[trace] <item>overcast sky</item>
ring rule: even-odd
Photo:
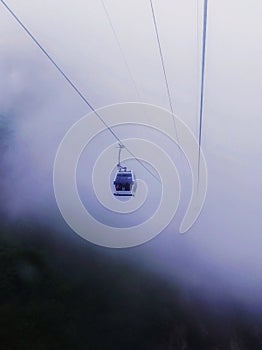
[[[261,96],[262,86],[262,3],[258,0],[209,0],[208,16],[205,103],[203,121],[203,149],[207,160],[209,179],[206,203],[198,221],[184,237],[174,232],[180,223],[174,220],[160,236],[143,246],[133,249],[141,261],[164,274],[178,278],[190,288],[216,290],[220,288],[246,302],[261,302],[262,282],[261,266],[262,226],[261,198],[262,192],[262,136]],[[152,19],[149,0],[104,0],[139,92],[139,99],[127,70],[102,5],[100,1],[36,0],[8,0],[8,4],[46,49],[93,105],[97,108],[115,103],[138,101],[169,108]],[[54,202],[51,185],[54,156],[59,143],[70,126],[90,111],[5,9],[0,6],[0,65],[1,75],[0,86],[1,116],[8,121],[15,134],[10,152],[4,155],[11,173],[5,183],[10,200],[6,205],[8,211],[14,216],[25,215],[47,215],[48,201]],[[159,31],[175,112],[196,134],[198,126],[199,75],[201,38],[202,1],[185,0],[155,0],[154,4]]]

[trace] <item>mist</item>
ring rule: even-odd
[[[251,309],[262,307],[261,255],[260,251],[262,219],[260,200],[262,191],[261,178],[261,130],[262,48],[260,23],[262,6],[258,1],[224,1],[210,2],[208,23],[205,104],[203,128],[203,149],[207,162],[209,180],[206,202],[199,218],[189,232],[184,235],[178,234],[178,226],[190,194],[190,176],[187,169],[185,179],[181,178],[183,191],[183,201],[176,216],[164,231],[150,242],[135,248],[120,251],[102,250],[105,255],[118,255],[138,266],[152,270],[168,281],[179,285],[184,291],[213,301],[234,300]],[[1,189],[4,199],[0,209],[11,223],[19,218],[27,218],[50,225],[62,239],[78,240],[88,247],[66,224],[62,219],[54,198],[52,178],[54,161],[57,149],[64,135],[72,125],[90,111],[41,52],[15,22],[5,9],[1,8],[0,16],[1,30],[0,83],[1,129],[4,145],[1,157]],[[122,102],[133,102],[138,100],[100,2],[74,2],[28,1],[26,6],[14,0],[8,3],[47,50],[96,108]],[[176,115],[186,123],[197,136],[198,124],[199,68],[201,37],[201,6],[197,9],[194,1],[166,1],[164,7],[162,1],[154,1]],[[139,91],[141,102],[153,104],[168,109],[168,102],[148,3],[139,1],[120,2],[115,0],[106,2]],[[95,145],[102,149],[114,141],[111,136],[105,133]],[[124,137],[129,137],[129,130],[125,127],[121,131]],[[177,155],[167,146],[175,160]],[[180,173],[184,167],[182,163],[178,165]],[[140,136],[149,135],[142,130]],[[135,169],[143,175],[141,169]],[[83,172],[80,178],[84,181]]]

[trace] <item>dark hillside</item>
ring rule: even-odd
[[[0,337],[1,349],[90,349],[185,349],[217,350],[222,349],[262,349],[262,329],[259,322],[242,317],[240,308],[218,316],[213,307],[202,302],[190,301],[185,302],[178,291],[159,278],[117,259],[96,252],[91,246],[84,251],[71,244],[59,251],[51,246],[52,234],[46,229],[23,223],[14,225],[1,225],[0,272],[1,287],[0,296],[0,312],[1,316]]]

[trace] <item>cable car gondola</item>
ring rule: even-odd
[[[114,195],[117,196],[133,196],[134,194],[134,182],[135,184],[134,174],[132,170],[128,170],[127,167],[125,167],[121,166],[120,155],[121,155],[121,151],[124,147],[120,142],[118,146],[119,150],[118,157],[118,162],[117,166],[118,170],[115,176],[114,182],[113,183],[115,187]]]
[[[127,170],[127,167],[125,167],[119,166],[119,170],[117,172],[113,184],[114,182],[115,190],[114,195],[117,196],[133,196],[133,195],[134,175],[132,170]]]

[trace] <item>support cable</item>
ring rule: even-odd
[[[106,128],[119,143],[124,146],[128,153],[144,168],[159,182],[161,182],[160,181],[150,169],[144,165],[145,164],[132,153],[123,143],[117,135],[112,129],[104,120],[101,116],[87,99],[80,91],[72,81],[62,69],[54,60],[50,55],[30,31],[17,16],[6,3],[2,0],[0,0],[0,1],[3,5],[13,17],[16,21],[28,35],[39,48],[42,52],[49,60],[55,67],[69,84],[73,89],[88,106],[95,114]]]
[[[109,12],[105,4],[104,0],[101,0],[102,5],[104,10],[110,26],[112,30],[114,36],[118,47],[122,57],[123,61],[125,65],[131,81],[134,87],[138,99],[141,103],[141,97],[139,93],[138,88],[133,75],[131,71],[130,67],[127,60],[123,49],[120,42],[119,37],[115,28]]]
[[[155,32],[158,45],[162,68],[165,81],[166,88],[167,92],[170,109],[173,117],[174,126],[177,140],[179,145],[179,140],[177,130],[174,114],[173,106],[171,96],[168,80],[166,71],[165,67],[164,58],[161,46],[160,38],[158,29],[157,24],[155,13],[152,0],[150,0],[151,9],[152,13],[153,20]]]
[[[202,137],[203,115],[204,96],[205,80],[205,73],[206,51],[206,40],[207,26],[208,4],[208,0],[204,0],[203,19],[203,23],[202,44],[202,49],[201,70],[201,85],[200,100],[199,121],[199,127],[198,148],[198,183],[199,185],[200,165],[200,157],[201,147]]]

